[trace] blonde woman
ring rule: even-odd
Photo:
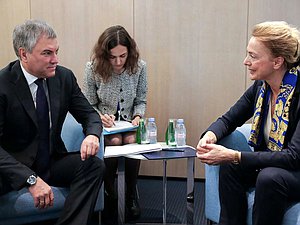
[[[299,92],[300,94],[299,61],[300,50],[299,43],[299,31],[285,22],[278,22],[274,21],[257,24],[254,28],[247,49],[247,55],[244,62],[248,69],[250,79],[256,82],[243,94],[236,104],[231,107],[229,111],[215,121],[202,136],[197,147],[197,156],[203,163],[212,164],[220,164],[220,170],[219,191],[221,207],[220,225],[246,225],[247,207],[246,191],[252,187],[256,189],[252,217],[254,225],[280,225],[289,202],[300,200],[300,127],[299,123],[300,107]],[[252,128],[249,143],[254,148],[254,152],[240,152],[235,149],[229,149],[215,143],[246,122],[253,116]]]

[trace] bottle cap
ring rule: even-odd
[[[184,123],[184,119],[177,119],[177,123]]]
[[[148,118],[148,122],[155,122],[155,118],[151,117],[152,118]]]

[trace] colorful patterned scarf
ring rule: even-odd
[[[289,120],[289,112],[291,100],[294,92],[297,81],[297,77],[299,73],[296,67],[295,67],[286,72],[284,76],[276,102],[274,113],[272,118],[271,129],[269,136],[269,140],[267,144],[267,148],[271,151],[281,151],[283,147],[285,137],[288,126]],[[262,87],[261,87],[255,109],[249,141],[249,146],[256,147],[260,145],[263,138],[263,129],[268,112],[269,102],[269,98],[271,94],[271,90],[268,84],[265,81]]]

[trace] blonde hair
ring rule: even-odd
[[[298,29],[290,25],[284,21],[268,21],[266,22],[260,23],[254,26],[252,33],[252,36],[263,43],[271,52],[274,57],[278,57],[280,56],[284,58],[288,70],[294,66],[299,64],[300,56],[300,33]]]

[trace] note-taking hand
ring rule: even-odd
[[[103,114],[105,115],[101,115],[101,119],[104,127],[110,127],[114,126],[115,116],[113,115]]]

